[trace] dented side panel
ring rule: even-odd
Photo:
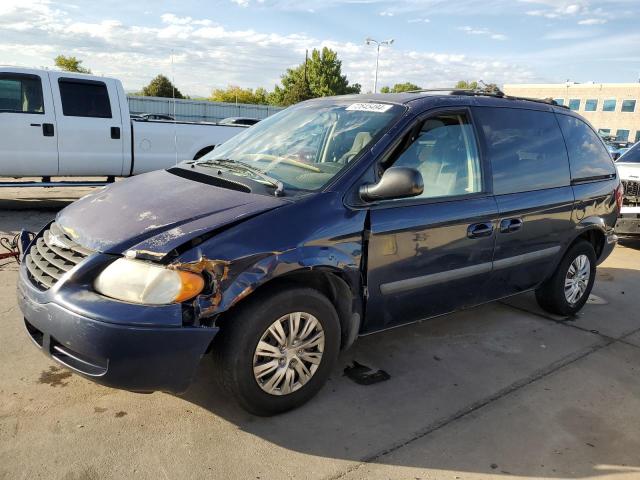
[[[327,192],[302,200],[293,207],[286,207],[260,215],[243,223],[242,228],[235,228],[223,231],[182,255],[170,264],[174,268],[206,273],[212,284],[210,289],[192,303],[199,319],[204,319],[224,312],[253,293],[256,289],[274,279],[296,271],[317,270],[339,273],[349,284],[355,295],[361,292],[363,233],[366,211],[350,211],[345,207],[339,193]]]

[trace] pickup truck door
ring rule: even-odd
[[[58,150],[55,112],[47,73],[42,75],[18,69],[5,70],[0,68],[0,176],[49,176],[58,174]]]
[[[86,79],[67,75],[63,72],[49,72],[55,105],[58,116],[59,175],[80,175],[95,176],[122,175],[124,158],[123,129],[122,114],[115,81],[108,79]],[[127,128],[129,128],[129,123],[127,118]]]
[[[469,112],[465,109],[440,112],[426,119],[415,136],[415,140],[393,162],[393,166],[414,167],[423,175],[424,194],[409,199],[385,201],[371,207],[367,262],[368,298],[364,331],[369,332],[419,320],[483,302],[484,284],[491,273],[497,216],[497,206],[488,186]]]

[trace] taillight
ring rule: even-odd
[[[617,204],[618,211],[620,211],[622,207],[623,201],[624,191],[624,187],[622,183],[623,182],[621,182],[615,191],[616,204]]]

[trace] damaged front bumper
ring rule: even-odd
[[[205,354],[218,331],[216,327],[195,327],[182,325],[181,304],[152,307],[115,301],[104,297],[92,291],[89,279],[113,259],[106,255],[94,254],[70,271],[50,289],[44,290],[34,286],[24,262],[20,269],[18,288],[18,302],[24,317],[26,329],[34,343],[47,355],[56,361],[92,380],[111,387],[140,392],[162,391],[180,393],[186,390],[195,374],[201,358]]]
[[[640,235],[640,206],[623,206],[615,227],[616,233],[620,235]]]

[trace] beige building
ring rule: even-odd
[[[503,90],[508,95],[535,98],[551,98],[575,111],[589,120],[598,131],[608,135],[614,136],[621,141],[640,141],[640,83],[576,83],[569,82],[560,84],[505,84]]]

